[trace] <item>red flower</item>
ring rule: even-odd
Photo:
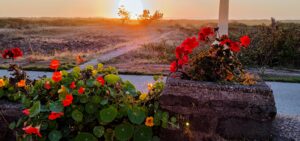
[[[230,45],[230,50],[234,52],[239,52],[240,51],[240,47],[238,43],[236,42],[231,42]]]
[[[105,81],[102,76],[99,76],[97,79],[98,83],[99,82],[103,87],[105,83]]]
[[[63,106],[66,107],[72,104],[73,100],[73,95],[71,94],[67,94],[65,98],[62,102]]]
[[[250,45],[251,39],[250,40],[249,36],[244,36],[240,38],[241,46],[244,46],[246,48]]]
[[[196,38],[197,37],[193,37],[185,39],[181,45],[183,48],[184,46],[184,51],[188,53],[188,54],[192,53],[193,49],[197,47],[199,44],[199,43]]]
[[[74,81],[70,84],[70,88],[73,89],[77,88],[76,87],[76,85]]]
[[[51,85],[49,81],[46,81],[44,85],[44,88],[48,90],[52,89],[51,88]]]
[[[200,31],[203,35],[207,37],[207,36],[214,35],[214,29],[210,27],[204,27],[200,29]]]
[[[179,47],[176,47],[175,53],[176,55],[177,60],[178,59],[182,58],[182,57],[184,54],[184,48],[181,46],[177,46]]]
[[[58,60],[52,60],[49,67],[54,70],[57,70],[60,64],[60,61]]]
[[[206,41],[206,38],[204,34],[203,33],[199,33],[198,38],[198,39],[201,43],[202,40],[202,42]]]
[[[20,48],[12,48],[11,50],[13,54],[13,58],[22,57],[23,55],[22,50],[21,52]]]
[[[25,109],[21,112],[25,115],[28,116],[30,115],[30,113],[29,109]]]
[[[78,91],[79,94],[84,94],[85,90],[85,88],[81,87],[80,87]]]
[[[30,125],[31,126],[24,127],[23,130],[24,130],[26,134],[31,134],[29,135],[34,134],[38,136],[41,137],[43,136],[41,135],[39,127],[33,127]]]
[[[23,56],[23,55],[22,51],[18,48],[11,48],[13,49],[8,49],[3,51],[2,53],[2,57],[5,59],[13,59],[11,58],[15,59],[19,57]]]
[[[172,72],[176,72],[177,70],[177,62],[175,61],[173,61],[170,66],[170,71]]]
[[[62,80],[62,74],[59,70],[59,72],[54,72],[52,78],[53,81],[58,82]]]
[[[58,118],[59,118],[65,114],[62,112],[51,112],[49,116],[48,117],[49,120],[54,120]]]
[[[225,46],[223,45],[231,46],[229,45],[233,42],[231,40],[227,38],[227,39],[222,40],[220,43],[220,45]]]
[[[183,65],[188,63],[189,58],[188,55],[184,55],[181,60],[180,58],[178,61],[178,67],[182,67]]]

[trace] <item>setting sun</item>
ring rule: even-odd
[[[128,10],[130,13],[131,18],[133,19],[137,19],[139,14],[143,13],[144,8],[143,3],[139,0],[135,0],[134,2],[131,0],[121,0],[118,5],[119,7],[124,6],[126,10]]]

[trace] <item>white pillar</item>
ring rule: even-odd
[[[228,35],[228,23],[229,19],[228,21],[229,17],[229,0],[220,0],[219,13],[219,22],[218,26],[219,28],[219,32],[220,36],[224,35]]]

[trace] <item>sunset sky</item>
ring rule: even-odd
[[[117,9],[120,5],[120,0],[0,0],[0,17],[109,17],[117,17]],[[273,16],[277,19],[300,19],[300,0],[230,0],[230,19],[268,19]],[[164,13],[165,18],[188,19],[216,19],[218,16],[218,10],[219,0],[124,0],[131,5],[140,1],[142,5],[142,8],[150,9],[150,11],[159,10]]]

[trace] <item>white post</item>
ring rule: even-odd
[[[219,22],[218,26],[219,28],[219,32],[220,36],[224,35],[228,35],[228,27],[229,11],[229,0],[220,0],[219,13]]]

